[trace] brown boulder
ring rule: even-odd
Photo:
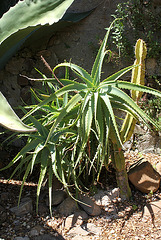
[[[156,170],[160,175],[161,177],[161,162],[160,162],[156,164]]]
[[[131,166],[129,171],[128,174],[129,179],[134,186],[139,190],[144,193],[155,192],[158,190],[160,183],[160,176],[159,174],[152,166],[148,161],[140,160],[139,161]]]

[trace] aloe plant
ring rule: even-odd
[[[114,21],[109,28],[101,45],[92,68],[91,73],[89,73],[81,67],[69,62],[58,64],[53,70],[53,74],[60,67],[70,68],[76,75],[78,79],[72,80],[68,80],[68,73],[64,79],[58,79],[61,84],[58,90],[54,88],[51,81],[55,81],[57,79],[44,79],[51,87],[50,91],[45,94],[33,92],[39,104],[31,106],[31,110],[25,115],[23,119],[30,118],[34,125],[39,131],[29,135],[29,139],[27,144],[7,167],[9,167],[14,163],[21,159],[18,168],[26,162],[28,166],[24,176],[24,181],[33,168],[34,164],[41,164],[41,168],[37,193],[37,205],[42,182],[47,172],[49,173],[49,196],[51,196],[52,178],[53,172],[62,183],[68,191],[71,178],[77,189],[80,190],[79,183],[79,178],[83,170],[87,166],[83,165],[89,163],[89,171],[93,168],[97,173],[97,180],[99,179],[101,170],[103,165],[108,166],[108,162],[111,157],[116,171],[116,176],[120,189],[121,197],[127,199],[132,195],[129,187],[123,152],[123,145],[116,119],[114,112],[115,109],[119,109],[130,115],[137,120],[141,120],[150,128],[149,122],[159,129],[159,127],[154,120],[149,117],[137,104],[133,99],[121,89],[125,89],[149,93],[161,98],[161,92],[145,86],[134,83],[119,80],[126,73],[131,70],[140,67],[140,64],[129,66],[102,80],[102,71],[103,61],[109,50],[106,49],[106,44]],[[38,121],[35,119],[39,109],[45,115],[38,116]],[[44,156],[47,156],[46,161],[44,160]],[[30,115],[34,113],[35,118]],[[94,135],[94,142],[91,141]]]
[[[50,105],[43,105],[43,108],[41,110],[41,114],[36,113],[35,117],[30,116],[30,121],[36,128],[31,128],[23,124],[22,124],[21,120],[16,118],[16,130],[23,132],[33,132],[35,133],[25,134],[28,138],[26,144],[10,163],[0,171],[2,171],[9,168],[17,163],[17,165],[14,170],[10,178],[10,179],[19,171],[25,166],[25,169],[22,183],[20,191],[18,204],[19,204],[24,184],[28,177],[36,166],[40,166],[40,170],[37,191],[36,211],[38,212],[38,205],[40,192],[42,184],[44,179],[48,177],[49,193],[49,205],[51,216],[52,216],[51,204],[52,200],[52,196],[53,174],[57,177],[60,182],[62,182],[66,190],[70,193],[68,190],[69,187],[67,182],[66,177],[68,177],[68,183],[71,176],[73,178],[70,164],[67,164],[67,158],[64,164],[62,160],[64,155],[66,155],[66,149],[70,148],[70,145],[75,141],[76,137],[76,133],[74,130],[70,130],[64,122],[61,127],[56,129],[48,142],[46,140],[49,133],[51,123],[54,121],[59,114],[62,107],[66,104],[67,100],[67,96],[65,93],[64,99],[60,99],[56,98]],[[44,93],[36,94],[34,91],[33,94],[40,103],[44,97]],[[14,117],[13,112],[10,106],[8,113],[9,117],[12,118]],[[55,87],[50,83],[50,90],[54,92]],[[6,117],[3,110],[2,112],[2,117]],[[25,113],[27,109],[20,107]],[[26,107],[28,108],[32,108],[35,106],[33,105]],[[17,125],[21,125],[19,129],[17,129]],[[46,92],[45,98],[48,96]],[[66,171],[70,173],[66,175]],[[13,128],[10,129],[13,131]]]
[[[150,128],[149,122],[154,125],[158,129],[160,129],[153,119],[152,119],[140,109],[136,102],[121,89],[125,89],[131,90],[134,92],[144,92],[152,94],[161,98],[161,92],[139,84],[119,80],[124,74],[133,69],[139,69],[140,64],[129,66],[108,77],[103,80],[101,78],[101,74],[104,57],[109,52],[106,49],[106,44],[113,22],[107,32],[94,62],[91,73],[89,73],[82,68],[72,63],[67,63],[67,62],[59,64],[53,69],[53,72],[60,67],[69,67],[76,75],[79,80],[72,81],[54,93],[57,97],[67,92],[71,92],[75,93],[74,95],[60,113],[53,125],[47,138],[47,142],[50,140],[53,133],[58,125],[73,108],[79,104],[79,114],[77,119],[78,133],[78,138],[75,147],[79,149],[78,154],[73,155],[76,159],[74,169],[76,169],[82,160],[82,155],[90,139],[91,132],[95,133],[97,140],[97,146],[95,146],[95,154],[93,155],[93,159],[89,159],[92,165],[97,158],[99,169],[97,178],[98,179],[102,166],[107,164],[110,154],[116,171],[116,175],[122,198],[126,199],[130,197],[131,193],[128,182],[128,179],[125,166],[125,161],[123,153],[123,145],[113,109],[118,109],[123,111],[131,116],[138,121],[140,119]]]

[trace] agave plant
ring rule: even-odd
[[[129,198],[132,195],[129,187],[127,173],[125,167],[125,160],[123,152],[123,145],[116,119],[114,112],[116,108],[128,114],[138,121],[140,119],[150,128],[149,122],[159,130],[159,127],[154,120],[144,113],[144,112],[130,96],[125,93],[122,89],[132,90],[133,92],[144,92],[152,94],[161,98],[161,92],[136,83],[119,80],[124,74],[133,69],[140,67],[140,63],[127,67],[108,77],[102,80],[101,77],[102,66],[105,55],[109,52],[106,48],[107,40],[114,21],[109,28],[101,45],[92,68],[91,73],[89,73],[81,67],[69,62],[58,64],[53,70],[53,72],[60,67],[68,67],[75,73],[79,80],[68,81],[68,84],[54,93],[57,97],[67,92],[73,92],[74,95],[62,110],[54,123],[53,123],[46,141],[50,141],[52,135],[59,124],[72,109],[79,104],[79,109],[76,123],[78,128],[77,140],[75,144],[74,151],[78,147],[79,150],[77,154],[73,153],[72,157],[76,158],[75,161],[74,169],[76,169],[82,160],[82,156],[88,144],[90,144],[91,139],[90,138],[91,134],[95,134],[97,141],[97,146],[95,146],[95,152],[93,155],[93,159],[90,158],[91,166],[97,158],[99,169],[98,174],[98,178],[103,165],[108,163],[110,155],[116,170],[117,181],[120,188],[121,197],[125,199]],[[50,96],[54,98],[56,96]]]
[[[0,91],[0,106],[1,104],[0,113],[0,125],[1,125],[6,128],[7,128],[12,131],[19,132],[33,132],[37,131],[36,128],[31,127],[23,123],[19,117],[16,114],[10,105],[7,101],[3,94]]]
[[[55,1],[48,0],[44,1],[40,0],[35,1],[29,0],[24,1],[19,1],[15,6],[10,8],[8,12],[4,14],[0,20],[0,68],[2,68],[7,61],[21,46],[26,40],[30,36],[36,31],[40,29],[40,27],[45,26],[49,26],[58,22],[62,18],[66,11],[73,2],[75,0],[53,0]],[[70,20],[74,20],[70,17],[69,18]]]

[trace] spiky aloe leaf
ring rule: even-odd
[[[118,19],[115,19],[111,24],[109,28],[108,27],[107,32],[101,45],[97,55],[94,63],[92,68],[91,75],[92,79],[93,77],[93,83],[95,84],[99,84],[100,82],[101,73],[102,69],[102,66],[105,54],[106,54],[106,50],[105,52],[107,42],[111,29],[113,25]]]
[[[80,94],[76,94],[76,95],[72,97],[68,103],[62,110],[54,123],[51,128],[47,138],[46,141],[46,145],[47,143],[50,139],[51,139],[52,135],[55,130],[56,126],[61,122],[64,117],[65,119],[65,117],[75,106],[81,99],[82,98]]]
[[[122,81],[117,81],[117,83],[116,84],[114,83],[110,84],[114,86],[115,84],[115,86],[117,85],[118,88],[130,90],[140,91],[146,93],[151,94],[158,97],[161,97],[161,92],[155,89],[149,87],[136,84],[128,82]]]
[[[26,180],[29,174],[31,166],[31,162],[29,162],[24,175],[23,178],[23,180],[21,186],[19,195],[18,204],[19,205],[21,198],[23,187]]]
[[[50,161],[49,168],[48,175],[49,173],[48,179],[49,193],[49,207],[51,218],[52,216],[52,211],[51,207],[52,203],[52,184],[53,174],[51,160]]]
[[[42,152],[41,153],[41,166],[39,178],[37,190],[37,194],[36,209],[37,214],[38,212],[38,204],[40,192],[42,184],[42,183],[46,174],[48,163],[48,159],[49,153],[48,148],[44,148]]]
[[[133,113],[137,114],[148,127],[149,129],[150,127],[149,122],[159,130],[160,128],[156,122],[152,119],[141,109],[140,108],[128,95],[118,88],[114,87],[109,87],[109,94],[111,94],[113,96],[119,97],[119,98],[123,100],[123,101],[126,105],[130,106],[130,108],[135,112]],[[145,87],[143,86],[138,86],[141,87]],[[160,91],[160,95],[161,97],[161,93]]]
[[[65,62],[65,63],[58,64],[53,70],[54,72],[58,67],[62,67],[62,66],[66,67],[70,67],[76,75],[80,78],[86,83],[88,87],[92,87],[94,86],[92,82],[93,82],[93,80],[90,74],[85,70],[79,66],[78,66],[74,64]]]
[[[9,104],[6,99],[0,91],[0,93],[0,125],[1,125],[6,128],[16,132],[33,132],[37,131],[37,129],[26,125],[23,123],[13,110]]]
[[[1,52],[0,56],[2,60],[0,63],[1,66],[4,60],[2,57],[5,53],[9,54],[13,54],[14,51],[35,31],[42,26],[47,24],[50,25],[59,21],[62,17],[66,11],[69,6],[71,5],[74,0],[53,0],[55,1],[47,0],[37,0],[36,2],[28,1],[21,1],[13,7],[11,7],[9,11],[3,15],[3,16],[0,20],[0,52]],[[11,52],[7,52],[9,48]]]

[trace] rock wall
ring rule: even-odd
[[[64,60],[71,61],[83,67],[88,71],[90,71],[100,44],[103,39],[106,32],[105,28],[107,28],[113,19],[111,16],[115,11],[116,7],[120,0],[105,0],[100,2],[99,0],[75,0],[68,12],[82,12],[94,9],[94,11],[87,17],[83,20],[70,26],[59,30],[49,35],[44,34],[40,39],[36,39],[31,42],[29,39],[21,49],[6,65],[4,70],[0,71],[0,89],[13,107],[22,103],[22,100],[28,102],[30,95],[29,91],[30,87],[34,85],[34,83],[20,76],[22,74],[32,78],[39,78],[41,77],[34,68],[36,68],[50,78],[51,74],[41,60],[40,56],[43,56],[52,68],[59,62],[63,62]],[[156,61],[155,59],[148,59],[147,64],[147,74],[152,75],[154,74],[161,77],[161,60]],[[117,64],[114,62],[109,63],[105,62],[103,70],[103,78],[121,68],[132,63],[129,62],[124,62]],[[125,77],[130,79],[130,74]],[[58,75],[59,77],[62,73],[60,71]]]

